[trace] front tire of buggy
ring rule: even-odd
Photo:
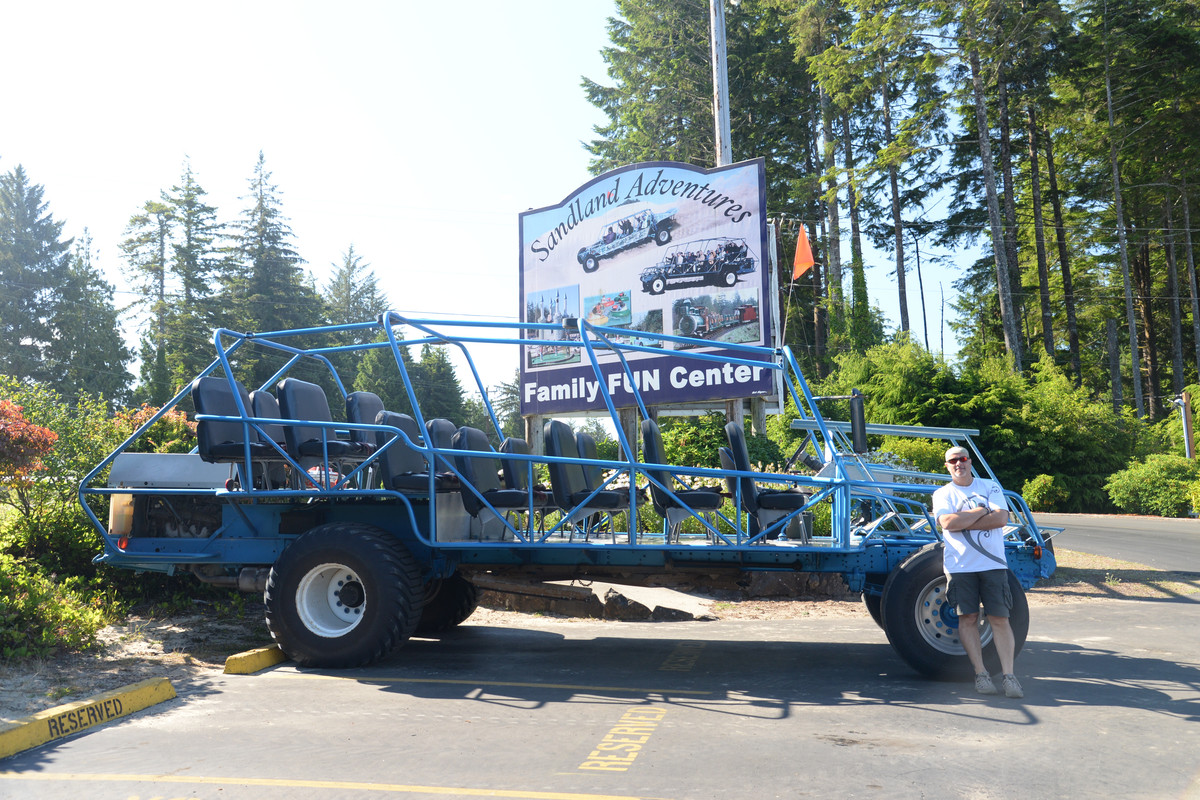
[[[971,679],[973,671],[959,638],[957,613],[946,597],[946,577],[943,570],[942,544],[926,546],[913,554],[888,576],[882,597],[882,626],[894,650],[914,670],[930,678],[954,681]],[[1009,570],[1008,577],[1013,604],[1010,614],[1010,621],[1015,641],[1014,657],[1019,654],[1026,640],[1029,626],[1029,609],[1024,591],[1014,574]],[[989,625],[981,613],[980,631],[985,665],[993,673],[999,672],[1000,664]]]
[[[342,668],[362,666],[381,659],[412,635],[418,622],[424,590],[418,564],[412,555],[394,536],[370,525],[333,523],[313,528],[283,550],[270,572],[264,595],[267,627],[282,651],[303,667]]]

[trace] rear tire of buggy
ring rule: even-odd
[[[469,618],[479,606],[480,590],[472,583],[456,571],[447,578],[432,582],[426,588],[427,600],[414,633],[420,635],[440,633],[460,625]]]

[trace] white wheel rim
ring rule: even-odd
[[[923,640],[932,648],[948,655],[966,655],[958,634],[958,620],[956,610],[947,601],[946,593],[947,583],[944,576],[940,576],[929,583],[921,592],[913,610],[918,630]],[[979,621],[981,644],[986,647],[991,641],[992,633],[984,615],[980,614]]]
[[[316,635],[325,638],[336,638],[347,634],[360,624],[366,608],[365,592],[361,581],[355,572],[344,565],[332,563],[325,563],[311,569],[301,580],[296,590],[296,608],[301,621],[305,628]]]

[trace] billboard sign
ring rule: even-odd
[[[634,380],[647,404],[671,404],[733,399],[772,393],[770,371],[745,365],[726,369],[706,368],[712,363],[671,355],[676,349],[692,346],[645,338],[644,333],[662,333],[701,339],[713,343],[702,350],[720,352],[722,342],[769,346],[770,325],[764,161],[760,159],[709,170],[675,162],[647,162],[621,168],[595,178],[555,205],[520,214],[520,314],[524,322],[560,324],[564,319],[581,317],[594,324],[628,331],[616,340],[661,349],[661,353],[626,352]],[[526,334],[540,341],[526,348],[520,375],[523,415],[603,410],[602,390],[611,394],[618,407],[635,403],[615,353],[597,351],[604,378],[599,381],[581,349],[561,343],[578,333],[562,328]]]

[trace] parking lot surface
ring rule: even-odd
[[[1028,645],[1017,663],[1026,691],[1025,700],[980,697],[969,686],[920,679],[901,662],[870,618],[656,623],[536,620],[522,629],[467,624],[440,639],[416,639],[373,668],[340,672],[300,670],[289,662],[255,675],[223,677],[131,718],[0,761],[0,798],[176,798],[487,797],[595,800],[602,798],[1057,797],[1200,798],[1200,602],[1180,601],[1092,601],[1035,608]]]

